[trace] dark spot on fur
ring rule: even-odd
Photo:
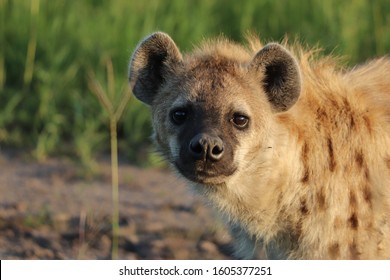
[[[324,194],[323,189],[322,189],[318,192],[317,193],[316,198],[317,196],[317,201],[319,209],[324,210],[326,205],[325,195]]]
[[[368,167],[365,167],[364,174],[365,177],[367,181],[370,181],[370,173]]]
[[[300,211],[303,215],[307,215],[309,211],[306,204],[306,200],[302,200],[301,203],[300,207]]]
[[[364,164],[364,158],[362,152],[358,152],[356,155],[355,159],[357,164],[359,168],[362,168]]]
[[[355,128],[355,122],[354,117],[352,114],[350,117],[350,128],[353,129]]]
[[[308,145],[305,141],[302,147],[302,160],[305,162],[303,163],[307,163],[309,150]]]
[[[368,203],[369,207],[372,208],[372,193],[370,188],[368,184],[365,184],[363,188],[363,196],[364,200]]]
[[[331,260],[332,259],[337,259],[340,255],[340,248],[339,243],[335,243],[333,244],[328,247],[328,252]]]
[[[355,193],[352,191],[351,190],[349,195],[350,201],[350,205],[352,209],[355,209],[357,204],[357,201]]]
[[[360,254],[361,254],[358,249],[355,240],[349,245],[350,257],[351,259],[356,260],[360,258]]]
[[[317,122],[316,125],[316,129],[319,133],[321,130],[321,126],[322,128],[321,123],[322,122]]]
[[[323,108],[319,107],[316,112],[316,117],[319,122],[320,123],[326,120],[328,117],[326,112]]]
[[[351,110],[350,105],[348,101],[344,96],[343,98],[342,102],[343,100],[344,109],[348,112],[352,111]]]
[[[348,220],[348,222],[351,228],[355,230],[357,230],[358,226],[358,219],[355,212],[353,213],[352,214]]]
[[[282,203],[283,195],[281,191],[278,196],[277,203],[277,205],[281,205]]]
[[[354,115],[352,110],[350,104],[346,98],[343,98],[343,109],[347,117],[348,116],[349,116],[350,124],[349,122],[349,127],[352,131],[355,128],[356,124]]]
[[[307,183],[309,180],[308,156],[309,150],[308,145],[305,141],[302,147],[301,156],[301,157],[304,168],[304,172],[303,176],[301,180],[302,183]]]
[[[329,169],[332,173],[335,169],[336,165],[334,154],[333,144],[331,138],[328,138],[327,140],[327,144],[329,156]]]
[[[386,158],[388,159],[385,159],[386,163],[388,169],[390,169],[390,158]]]
[[[339,103],[335,100],[334,99],[330,99],[331,106],[336,110],[338,110],[340,106],[339,107]]]
[[[304,173],[304,174],[301,180],[302,183],[307,183],[309,180],[309,171],[306,167]]]

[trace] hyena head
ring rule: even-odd
[[[226,183],[230,178],[246,168],[261,150],[267,147],[272,128],[273,114],[288,110],[296,101],[300,92],[300,77],[298,65],[288,51],[278,44],[269,44],[257,52],[253,53],[225,40],[221,40],[207,45],[190,54],[183,56],[171,38],[165,33],[157,32],[144,39],[137,47],[131,59],[129,73],[129,81],[134,94],[137,98],[151,107],[155,142],[166,159],[188,180],[205,185],[218,185]]]

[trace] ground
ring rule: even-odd
[[[72,161],[63,159],[50,159],[43,163],[38,163],[18,154],[0,151],[0,259],[111,259],[111,210],[112,212],[110,165],[108,159],[98,160],[100,175],[90,180],[82,179],[79,173],[79,168]],[[126,163],[120,163],[120,220],[119,259],[231,259],[231,240],[221,220],[195,195],[179,180],[167,170],[138,168]]]

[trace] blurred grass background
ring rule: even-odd
[[[0,149],[10,149],[21,150],[41,161],[51,156],[65,156],[73,158],[87,170],[93,168],[96,155],[108,152],[110,143],[107,116],[88,86],[88,73],[93,72],[95,77],[103,87],[115,87],[107,91],[122,91],[127,85],[127,69],[130,56],[137,43],[145,36],[156,30],[165,31],[171,35],[183,52],[189,50],[203,39],[223,34],[236,41],[242,41],[245,31],[255,31],[265,40],[281,40],[286,34],[291,38],[296,38],[308,45],[319,45],[327,52],[345,56],[351,64],[362,62],[369,58],[390,53],[390,2],[377,0],[360,0],[342,1],[334,0],[280,1],[265,0],[249,1],[223,0],[171,1],[147,0],[143,1],[127,0],[105,1],[101,0],[65,1],[37,0],[0,0]],[[119,150],[130,162],[144,166],[157,164],[158,160],[151,152],[149,110],[132,97],[118,126]],[[114,84],[106,79],[109,70],[116,74]]]

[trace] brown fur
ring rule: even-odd
[[[390,79],[390,58],[381,58],[350,70],[340,69],[333,58],[316,56],[316,52],[305,50],[299,46],[268,45],[264,48],[256,38],[249,39],[249,49],[222,39],[208,42],[183,57],[167,34],[157,33],[141,42],[133,56],[130,66],[130,83],[136,96],[151,106],[156,143],[163,155],[198,192],[206,197],[227,219],[238,242],[239,257],[252,258],[255,245],[262,242],[270,258],[314,259],[390,259]],[[223,158],[214,161],[207,159],[191,161],[187,153],[189,143],[194,135],[201,132],[224,142]],[[168,113],[177,108],[185,108],[187,119],[181,125],[173,124]],[[235,115],[231,111],[249,115],[249,125],[244,129],[238,129],[233,124]],[[157,63],[152,57],[159,57]]]

